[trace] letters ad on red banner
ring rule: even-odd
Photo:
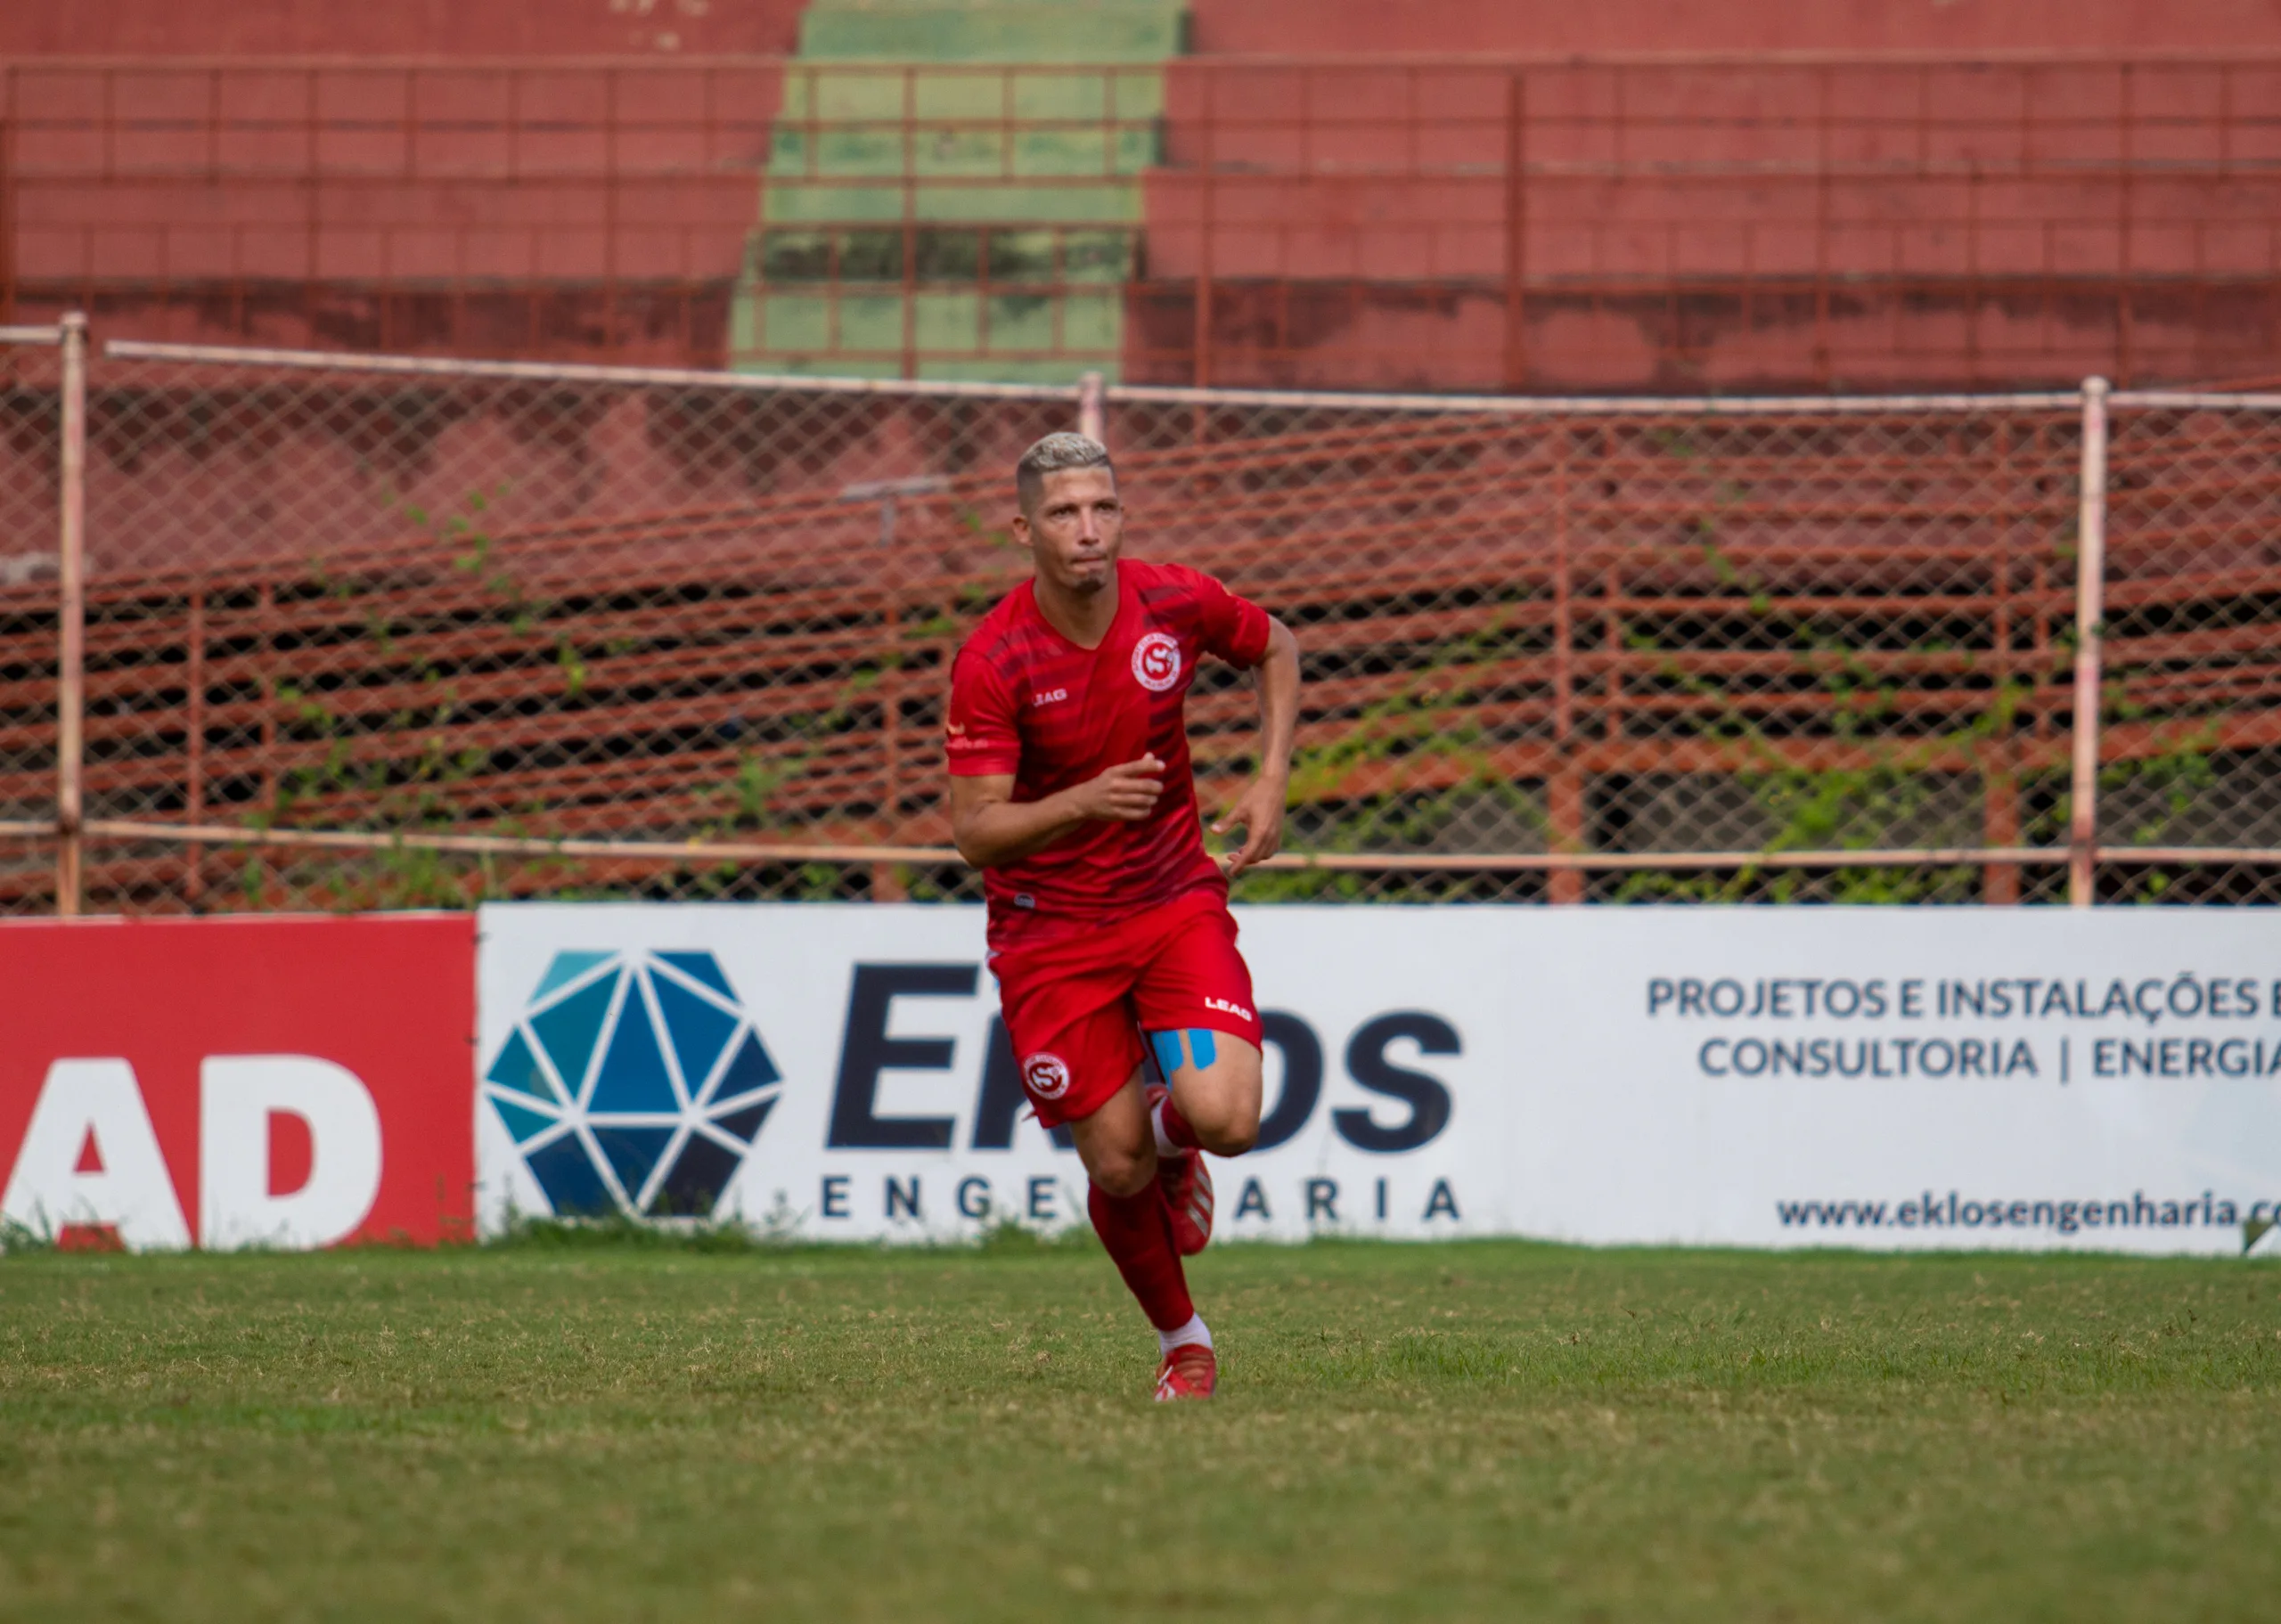
[[[474,919],[466,914],[340,918],[266,918],[0,922],[0,983],[9,990],[0,1031],[0,1220],[70,1245],[312,1248],[354,1241],[434,1242],[469,1234],[474,1172],[470,1060],[474,1032]]]

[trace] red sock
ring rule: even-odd
[[[1158,1105],[1157,1108],[1165,1138],[1178,1149],[1191,1150],[1198,1148],[1199,1141],[1192,1126],[1181,1113],[1167,1092]]]
[[[1155,1327],[1166,1332],[1182,1327],[1195,1313],[1159,1187],[1152,1183],[1138,1194],[1122,1197],[1109,1196],[1097,1186],[1089,1186],[1088,1207],[1091,1221],[1124,1279]]]

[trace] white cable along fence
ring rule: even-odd
[[[1308,674],[1286,853],[1239,885],[1242,900],[2272,901],[2281,897],[2281,396],[2110,391],[1778,399],[1403,396],[1129,387],[907,383],[91,342],[78,319],[0,335],[0,910],[20,914],[465,905],[482,897],[960,898],[977,888],[949,845],[938,740],[948,661],[970,623],[1026,572],[1006,531],[1013,459],[1044,431],[1085,426],[1116,453],[1135,551],[1206,567],[1296,627]],[[1208,669],[1190,704],[1206,804],[1229,797],[1252,764],[1254,704],[1239,673]]]

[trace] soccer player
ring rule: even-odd
[[[1296,639],[1280,622],[1192,568],[1120,559],[1125,517],[1108,451],[1083,435],[1057,432],[1033,445],[1018,462],[1015,538],[1032,553],[1033,578],[1006,595],[967,640],[954,660],[946,726],[954,840],[963,858],[985,870],[990,960],[1027,1098],[1044,1125],[1068,1124],[1090,1181],[1089,1214],[1109,1254],[1159,1335],[1158,1401],[1209,1398],[1217,1382],[1211,1337],[1187,1290],[1181,1261],[1209,1240],[1214,1196],[1198,1150],[1235,1156],[1255,1142],[1262,1104],[1262,1028],[1227,900],[1229,879],[1279,847],[1300,682]],[[1183,698],[1206,655],[1255,672],[1263,722],[1256,778],[1213,828],[1245,830],[1240,845],[1216,864],[1204,846],[1185,732]],[[1169,1090],[1146,1082],[1143,1036]]]

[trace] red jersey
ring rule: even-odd
[[[1117,613],[1099,647],[1086,650],[1066,639],[1039,611],[1031,582],[1007,594],[969,637],[953,662],[946,727],[949,771],[958,776],[1012,775],[1015,802],[1037,801],[1151,752],[1165,764],[1162,792],[1149,817],[1137,822],[1089,821],[1029,859],[987,869],[985,881],[993,940],[1026,918],[1100,924],[1142,911],[1198,887],[1226,883],[1203,843],[1184,721],[1184,698],[1203,654],[1248,669],[1264,657],[1271,631],[1267,614],[1200,572],[1173,565],[1121,559],[1116,566]]]

